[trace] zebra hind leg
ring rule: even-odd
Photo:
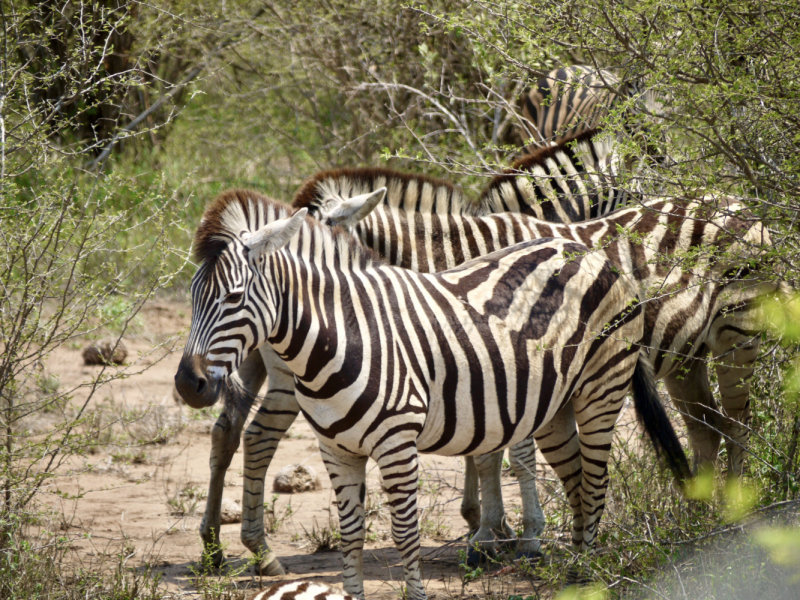
[[[567,500],[573,514],[572,543],[574,551],[581,551],[584,537],[584,514],[582,508],[581,492],[582,472],[581,449],[572,404],[568,403],[556,414],[554,418],[536,433],[535,439],[539,449],[547,462],[554,470],[564,486]]]
[[[377,449],[374,455],[379,466],[383,483],[383,487],[391,511],[392,537],[402,558],[406,588],[406,597],[410,600],[423,600],[427,598],[422,582],[420,554],[419,520],[417,502],[417,492],[419,483],[418,472],[418,456],[415,444],[398,442],[395,437],[392,447],[379,454]]]
[[[343,454],[342,450],[330,448],[320,439],[320,451],[336,495],[344,566],[343,577],[345,591],[357,598],[364,599],[363,551],[366,527],[364,506],[366,495],[366,471],[367,457]],[[413,516],[416,520],[416,511]]]
[[[480,526],[477,532],[470,538],[467,559],[467,564],[473,566],[479,564],[486,556],[495,557],[500,549],[496,545],[497,540],[511,540],[515,538],[514,533],[508,525],[505,516],[502,498],[501,472],[502,468],[503,451],[474,457],[475,463],[480,480],[480,497],[481,501],[480,516]]]
[[[544,515],[539,500],[536,482],[536,446],[533,438],[529,438],[517,444],[510,449],[510,463],[517,477],[521,492],[523,511],[523,531],[521,536],[518,540],[516,553],[518,558],[523,557],[530,559],[537,559],[541,557],[541,545],[540,538],[543,532],[545,523]]]
[[[709,383],[706,361],[700,358],[691,361],[688,366],[668,375],[664,380],[666,389],[682,416],[687,428],[688,435],[694,456],[694,473],[714,468],[718,454],[721,438],[721,420]],[[700,356],[706,356],[704,351]]]
[[[724,437],[728,456],[728,477],[741,477],[744,465],[744,459],[749,442],[749,435],[752,416],[750,404],[750,387],[760,343],[756,338],[749,344],[739,347],[715,367],[719,383],[720,403],[724,413],[720,428]]]

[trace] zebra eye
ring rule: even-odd
[[[226,303],[238,304],[242,300],[243,296],[243,292],[239,291],[240,292],[233,292],[226,295],[225,300]]]

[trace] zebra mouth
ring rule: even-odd
[[[228,372],[226,368],[216,365],[211,365],[207,367],[207,373],[210,379],[218,384],[227,377]]]

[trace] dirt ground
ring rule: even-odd
[[[123,547],[132,564],[155,563],[169,589],[189,598],[196,593],[201,582],[196,575],[202,548],[198,533],[209,475],[210,430],[218,413],[212,409],[199,412],[177,403],[173,397],[173,381],[191,315],[188,302],[152,302],[142,311],[138,331],[126,337],[131,372],[140,372],[105,386],[88,407],[110,420],[108,444],[100,443],[85,462],[66,464],[55,486],[61,495],[50,496],[61,514],[62,528],[72,534],[77,559],[116,554]],[[279,524],[268,540],[288,573],[285,579],[309,579],[341,583],[341,556],[339,552],[315,552],[308,533],[336,523],[334,497],[310,426],[300,417],[282,441],[267,475],[267,487],[271,491],[274,474],[283,466],[298,462],[315,468],[322,482],[321,491],[278,495],[273,503]],[[421,495],[423,542],[423,571],[430,596],[485,596],[486,579],[464,586],[459,569],[458,551],[465,548],[466,526],[459,513],[464,471],[461,459],[425,455],[422,461]],[[372,506],[365,556],[366,590],[370,597],[395,597],[402,585],[402,564],[389,536],[388,512],[382,504],[376,465],[372,462],[367,476]],[[84,367],[81,357],[81,343],[54,353],[45,369],[58,377],[62,388],[76,385],[95,374],[101,367]],[[499,576],[491,580],[494,593],[550,596],[533,577]],[[549,518],[555,510],[562,520],[566,515],[554,473],[540,464],[540,495]],[[228,567],[242,566],[249,554],[239,540],[239,523],[220,527]],[[225,498],[239,502],[242,494],[242,453],[239,449],[226,476]],[[505,506],[512,524],[519,517],[520,499],[516,480],[506,474],[504,481]],[[274,579],[259,581],[249,571],[224,581],[239,588],[271,583]],[[135,420],[123,426],[113,424],[114,417],[125,416]],[[73,402],[79,405],[86,392],[78,389]],[[161,443],[138,445],[153,437],[161,437]],[[63,499],[64,494],[80,495],[80,499]],[[264,501],[273,502],[269,493]]]

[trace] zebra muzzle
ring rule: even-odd
[[[175,378],[175,387],[185,403],[192,408],[198,409],[212,406],[218,400],[221,379],[210,377],[207,372],[206,359],[198,355],[182,357]]]

